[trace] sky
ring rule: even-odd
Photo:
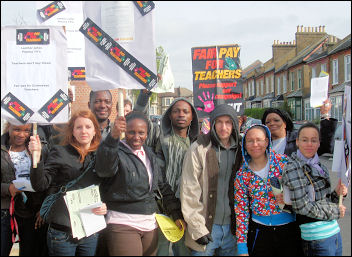
[[[192,71],[191,48],[194,47],[233,44],[241,45],[240,60],[243,69],[259,59],[263,63],[272,58],[272,45],[275,39],[281,42],[293,42],[298,25],[317,27],[324,25],[327,33],[342,39],[351,33],[351,2],[346,1],[244,1],[155,1],[155,34],[157,46],[161,45],[168,52],[176,87],[185,87],[192,90]]]
[[[191,47],[237,44],[241,46],[240,60],[243,69],[258,60],[264,63],[272,57],[272,45],[275,39],[281,42],[292,42],[295,38],[297,26],[314,27],[325,25],[325,31],[330,34],[342,39],[351,33],[351,2],[347,1],[154,1],[155,5],[154,13],[156,47],[161,45],[169,55],[170,64],[175,80],[176,87],[183,87],[193,90],[192,76]],[[7,15],[3,15],[4,4],[2,0],[2,24],[7,22],[7,19],[15,19],[9,14],[20,10],[6,9]],[[30,2],[20,1],[23,14],[24,22],[28,22],[25,14],[26,5],[30,6]]]

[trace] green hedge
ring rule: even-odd
[[[258,119],[262,120],[261,119],[264,113],[267,108],[253,108],[249,109],[245,109],[244,111],[244,115],[257,119]]]

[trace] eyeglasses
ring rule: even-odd
[[[266,143],[266,139],[257,139],[255,140],[246,140],[246,145],[254,145],[256,143],[259,145],[264,145]]]

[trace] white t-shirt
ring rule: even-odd
[[[28,155],[26,150],[19,152],[9,151],[10,156],[15,168],[15,173],[16,179],[25,179],[30,180],[30,172],[31,160],[29,155]]]
[[[286,137],[282,138],[281,138],[274,140],[272,140],[272,147],[275,152],[280,154],[284,154],[285,149],[286,145]]]
[[[254,171],[256,175],[257,175],[266,181],[267,177],[268,177],[269,169],[270,165],[269,167],[269,160],[268,160],[265,167],[262,169],[258,171]]]

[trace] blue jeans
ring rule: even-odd
[[[237,246],[235,237],[232,235],[230,225],[219,225],[213,224],[212,228],[212,232],[211,234],[213,241],[207,244],[205,252],[201,252],[192,250],[192,256],[213,256],[215,252],[216,256],[235,256],[237,252]]]
[[[12,237],[11,239],[12,234],[11,227],[10,218],[10,214],[8,209],[1,209],[1,256],[9,256],[12,246]]]
[[[47,240],[49,255],[52,256],[94,256],[96,251],[97,244],[98,238],[98,232],[88,237],[85,237],[79,240],[75,239],[68,233],[58,230],[54,229],[49,226],[47,234]]]
[[[304,240],[302,240],[304,255],[307,256],[342,256],[342,241],[340,232],[335,235],[325,239],[308,241]]]
[[[172,247],[173,256],[190,256],[191,252],[189,248],[185,245],[185,236],[182,237],[178,242],[174,243],[168,241],[161,231],[162,230],[158,229],[158,245],[157,256],[169,256],[169,248],[171,243]]]

